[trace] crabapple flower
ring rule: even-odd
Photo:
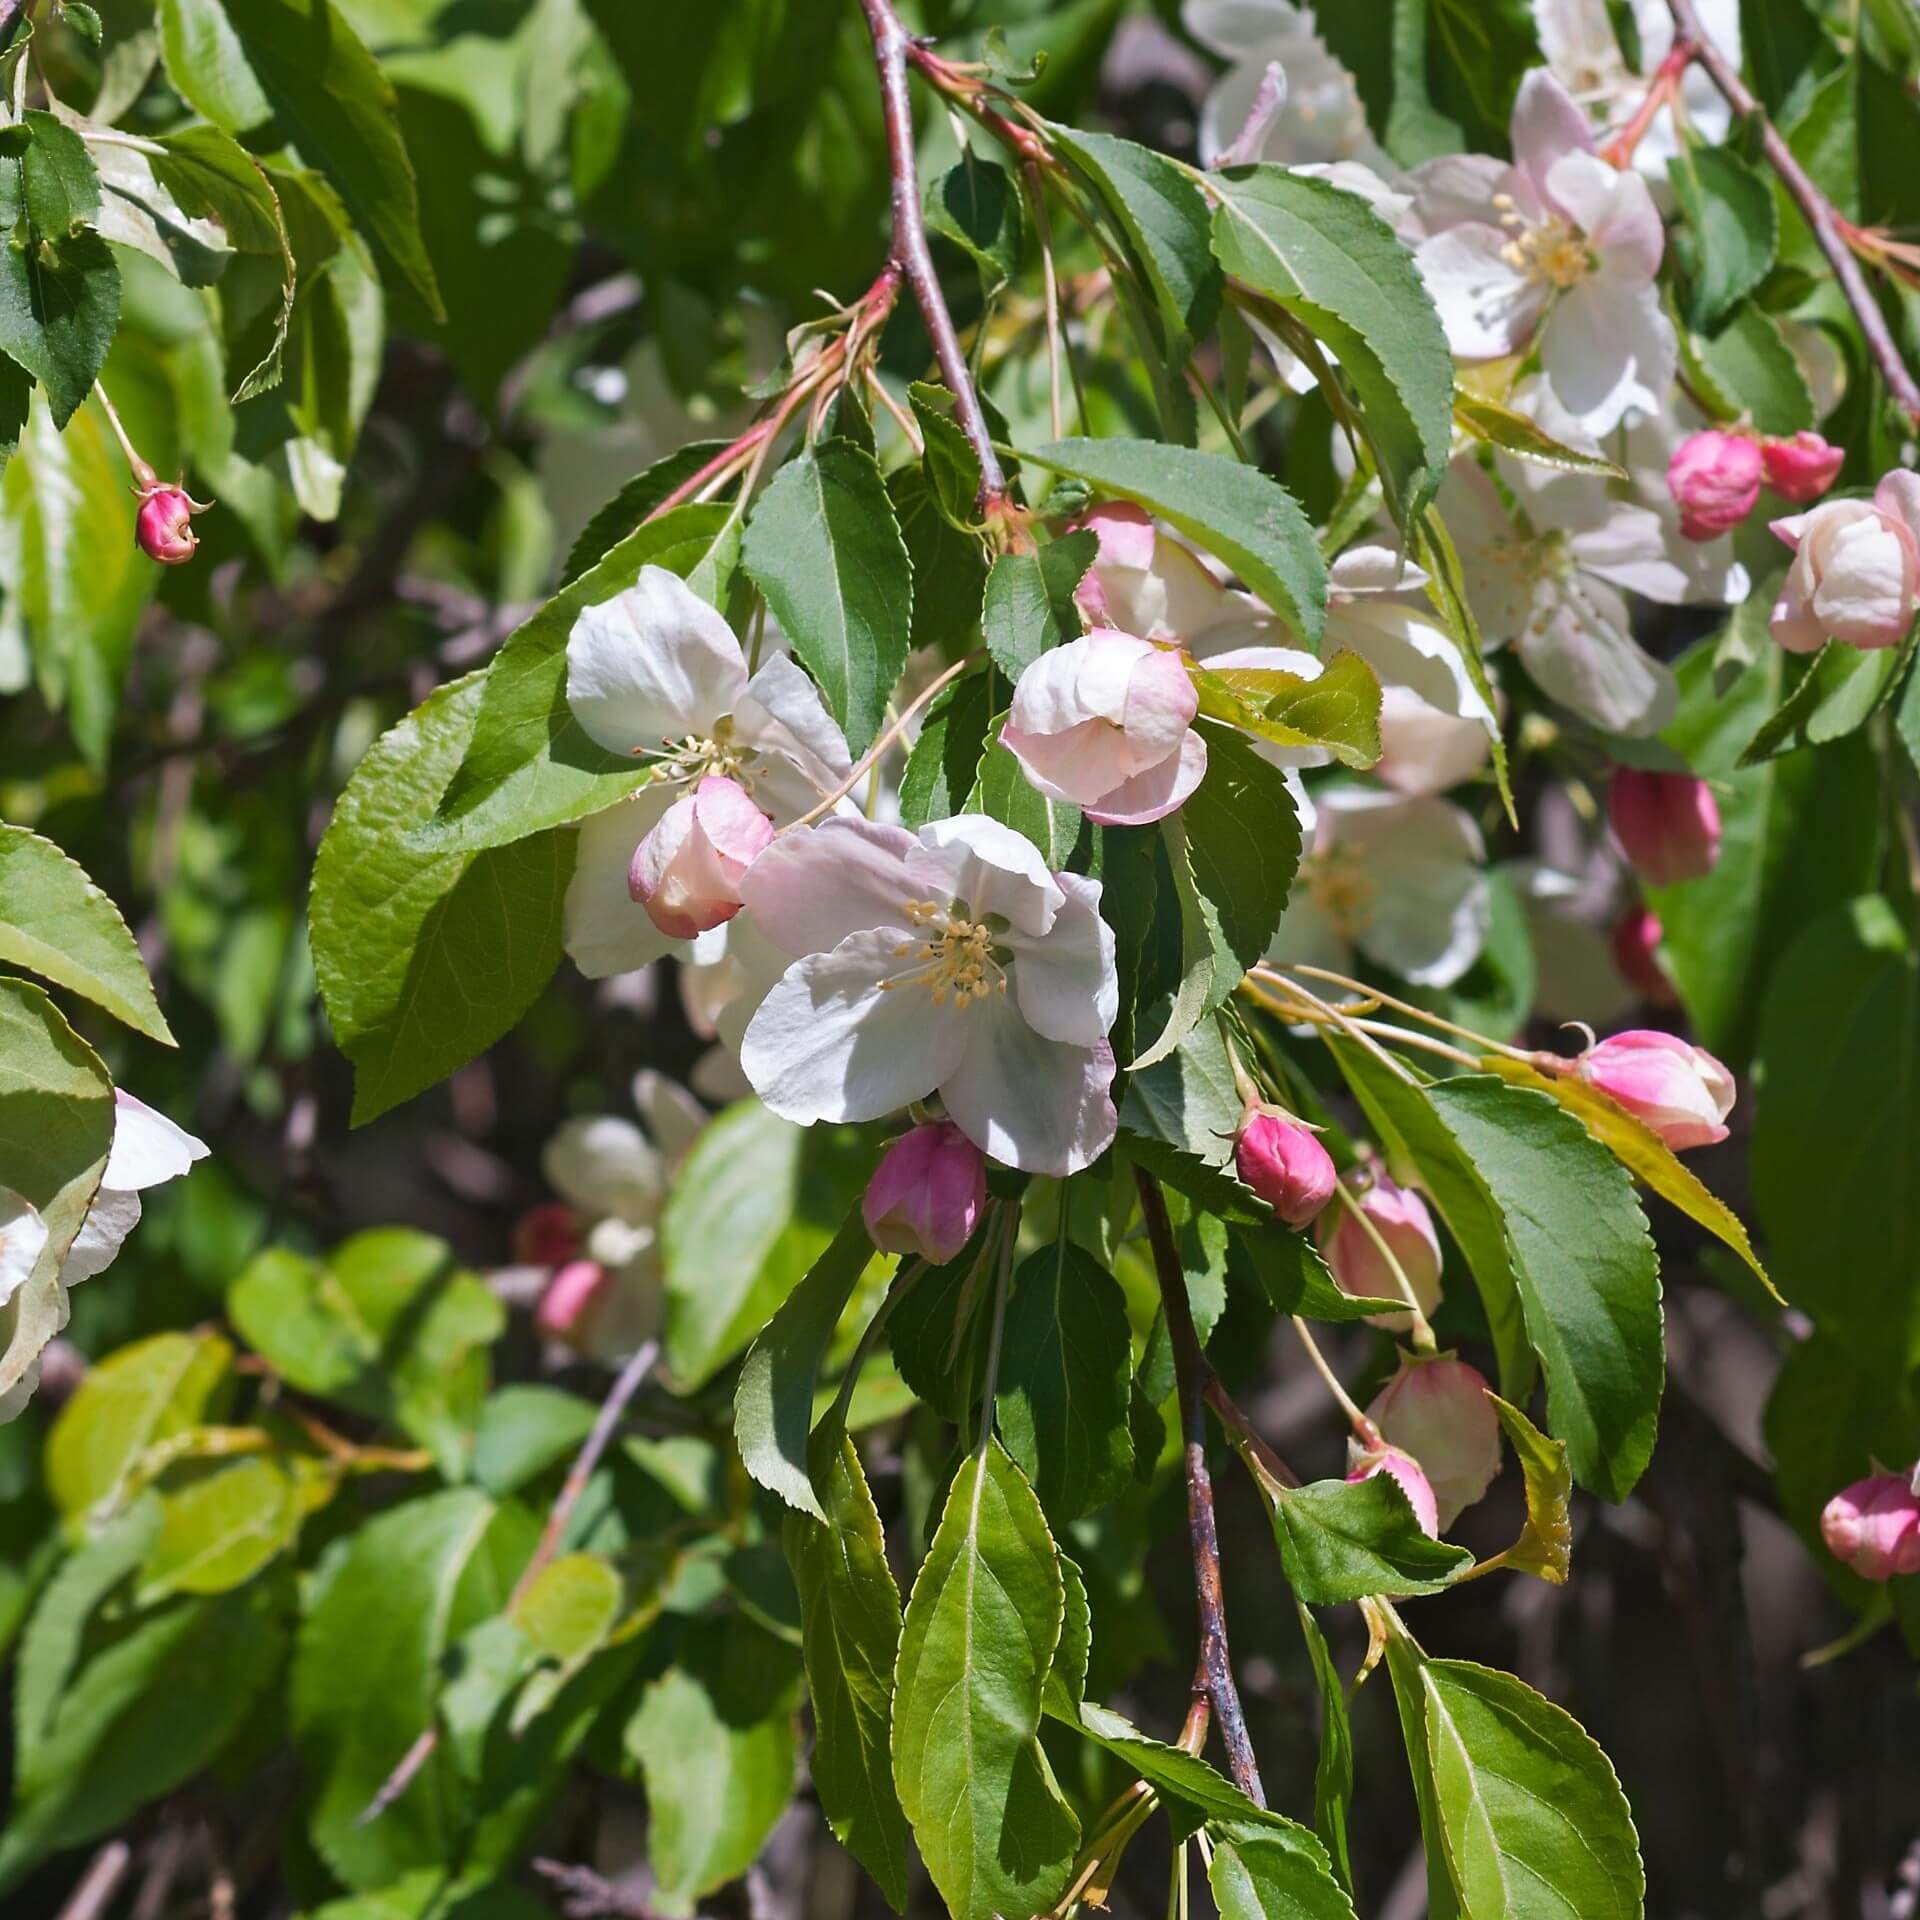
[[[1037,849],[1019,833],[982,815],[963,814],[917,831],[844,816],[785,834],[754,863],[742,888],[757,928],[793,958],[746,1027],[740,1062],[767,1107],[794,1122],[875,1120],[939,1092],[949,1118],[991,1159],[1028,1171],[1062,1176],[1090,1165],[1113,1139],[1118,1121],[1109,1093],[1116,1065],[1107,1036],[1119,1009],[1114,937],[1099,916],[1100,884],[1079,875],[1049,873]]]
[[[206,511],[212,503],[195,503],[181,486],[156,484],[142,490],[136,518],[135,539],[140,549],[150,558],[163,565],[181,565],[191,560],[197,549],[197,536],[190,523],[193,515]]]
[[[1677,991],[1657,956],[1664,931],[1658,918],[1645,905],[1631,905],[1622,912],[1609,935],[1609,950],[1621,976],[1639,997],[1656,1006],[1671,1007],[1679,1005]]]
[[[675,950],[687,935],[669,932],[635,904],[636,854],[677,801],[711,778],[731,782],[777,827],[807,813],[852,770],[848,746],[813,685],[791,658],[775,653],[750,674],[739,642],[720,616],[667,569],[647,565],[631,588],[577,616],[567,642],[567,701],[576,724],[599,746],[618,755],[650,758],[656,771],[648,786],[582,821],[563,917],[566,950],[583,972],[596,979],[638,968]],[[716,855],[714,873],[704,873],[705,857],[670,839],[653,853],[670,896],[683,881],[698,889],[713,884],[733,861]],[[702,911],[662,909],[681,921],[713,925],[714,896],[701,891]],[[728,856],[745,845],[742,816],[736,806],[724,816]],[[709,809],[703,804],[681,819],[705,823]],[[683,865],[669,876],[676,850]]]
[[[1900,644],[1913,623],[1920,566],[1920,474],[1902,470],[1883,476],[1870,502],[1854,499],[1825,502],[1804,514],[1773,521],[1770,529],[1795,552],[1770,620],[1772,637],[1790,652],[1813,652],[1829,638],[1866,651]]]
[[[192,1165],[209,1154],[207,1145],[125,1090],[115,1088],[115,1131],[98,1192],[61,1267],[60,1280],[69,1287],[108,1268],[142,1214],[141,1192],[187,1174]]]
[[[1354,952],[1416,984],[1447,987],[1460,978],[1480,955],[1491,921],[1491,888],[1481,862],[1484,850],[1479,830],[1466,814],[1443,800],[1341,785],[1320,792],[1312,846],[1305,855],[1267,956],[1277,962],[1314,963],[1347,972]]]
[[[1074,804],[1100,824],[1139,825],[1157,820],[1176,810],[1201,782],[1207,763],[1206,744],[1192,728],[1199,701],[1185,662],[1178,653],[1114,629],[1100,629],[1041,654],[1021,675],[1000,738],[1035,787],[1049,798]]]
[[[884,1251],[918,1256],[933,1265],[943,1265],[957,1257],[972,1236],[986,1203],[985,1159],[979,1148],[950,1122],[920,1124],[890,1145],[870,1180],[862,1202],[863,1218],[876,1247]]]
[[[1430,1212],[1419,1193],[1400,1187],[1382,1170],[1374,1168],[1369,1184],[1357,1195],[1357,1207],[1375,1233],[1344,1205],[1322,1215],[1317,1231],[1318,1247],[1343,1290],[1357,1298],[1405,1298],[1381,1242],[1404,1276],[1423,1315],[1431,1316],[1442,1298],[1442,1253]],[[1413,1322],[1408,1311],[1369,1316],[1368,1323],[1390,1332],[1410,1332]]]
[[[1363,1450],[1355,1447],[1346,1479],[1349,1484],[1362,1483],[1384,1473],[1395,1482],[1406,1496],[1422,1532],[1432,1538],[1438,1539],[1442,1525],[1435,1491],[1418,1460],[1395,1446],[1381,1445]]]
[[[740,909],[739,885],[748,865],[773,840],[774,824],[735,780],[707,774],[672,804],[642,840],[631,858],[629,890],[658,930],[672,939],[690,939],[732,918]]]
[[[49,1231],[40,1213],[23,1197],[9,1188],[0,1187],[0,1308],[6,1304],[31,1275],[48,1241]]]
[[[1803,429],[1790,438],[1771,437],[1761,440],[1760,450],[1767,487],[1794,504],[1811,504],[1827,492],[1836,480],[1847,456],[1844,447],[1831,446],[1820,434]]]
[[[1502,1467],[1500,1426],[1488,1396],[1488,1383],[1475,1367],[1453,1358],[1403,1359],[1398,1371],[1365,1410],[1390,1445],[1416,1458],[1433,1491],[1441,1530],[1449,1527],[1461,1512],[1481,1499]]]
[[[1667,470],[1667,488],[1679,514],[1682,536],[1699,542],[1714,538],[1743,521],[1757,503],[1765,470],[1762,450],[1750,436],[1707,429],[1686,436],[1673,451]]]
[[[1621,850],[1637,874],[1650,886],[1665,887],[1704,877],[1718,862],[1722,826],[1717,803],[1708,784],[1692,775],[1621,767],[1614,769],[1608,792],[1609,823]]]
[[[1522,80],[1511,117],[1512,166],[1478,154],[1448,156],[1417,167],[1407,179],[1415,200],[1406,231],[1456,357],[1471,361],[1497,360],[1537,347],[1542,370],[1560,405],[1591,434],[1608,433],[1630,409],[1657,411],[1672,383],[1678,348],[1655,283],[1665,244],[1661,218],[1645,182],[1602,161],[1586,116],[1549,69],[1539,67]]]
[[[1828,1502],[1821,1515],[1822,1538],[1835,1557],[1857,1574],[1875,1583],[1920,1572],[1920,1499],[1912,1482],[1920,1476],[1881,1472],[1846,1486]]]
[[[1296,1228],[1310,1224],[1331,1200],[1338,1179],[1333,1161],[1314,1133],[1280,1110],[1260,1105],[1247,1113],[1235,1141],[1235,1167],[1241,1181],[1270,1206],[1285,1223]]]
[[[1578,1057],[1576,1073],[1646,1124],[1670,1148],[1677,1151],[1725,1140],[1729,1131],[1724,1123],[1734,1103],[1736,1090],[1732,1075],[1715,1056],[1667,1032],[1637,1029],[1617,1034],[1593,1045]]]

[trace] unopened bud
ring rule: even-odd
[[[690,939],[733,918],[741,908],[740,884],[749,866],[774,838],[773,824],[736,781],[708,774],[672,805],[636,848],[629,874],[630,892],[659,930],[674,939]]]
[[[920,1125],[891,1144],[870,1180],[862,1205],[863,1217],[875,1245],[883,1251],[916,1255],[937,1266],[956,1258],[972,1236],[986,1202],[985,1155],[958,1127],[946,1121]]]
[[[197,549],[197,536],[191,525],[192,515],[207,510],[207,504],[197,503],[179,486],[156,485],[142,492],[136,520],[136,543],[148,557],[163,565],[181,565],[192,559]]]
[[[1691,434],[1674,450],[1667,472],[1668,489],[1680,513],[1680,530],[1687,539],[1704,542],[1728,531],[1746,517],[1756,503],[1764,474],[1761,448],[1748,436],[1709,430]]]
[[[1322,1214],[1317,1231],[1320,1249],[1344,1292],[1363,1298],[1404,1298],[1379,1238],[1406,1279],[1424,1315],[1431,1316],[1441,1300],[1442,1252],[1431,1216],[1420,1194],[1400,1187],[1381,1171],[1355,1202],[1374,1232],[1346,1206]],[[1414,1324],[1410,1312],[1397,1312],[1371,1316],[1368,1323],[1390,1332],[1409,1332]]]
[[[1610,952],[1623,979],[1642,999],[1655,1006],[1670,1007],[1678,1005],[1678,995],[1657,954],[1664,933],[1659,919],[1645,905],[1631,905],[1622,912],[1609,937]]]
[[[544,1337],[580,1348],[585,1346],[585,1332],[613,1281],[613,1274],[599,1262],[581,1258],[565,1261],[553,1275],[535,1311],[535,1325]]]
[[[1240,1179],[1289,1226],[1304,1227],[1316,1218],[1332,1197],[1338,1178],[1333,1161],[1313,1133],[1288,1116],[1270,1107],[1256,1107],[1248,1112],[1235,1143],[1236,1168]]]
[[[556,1200],[542,1203],[528,1210],[514,1226],[512,1241],[514,1256],[519,1265],[557,1267],[570,1260],[579,1252],[581,1244],[580,1224],[574,1209],[568,1203]]]
[[[1803,430],[1788,438],[1766,438],[1760,445],[1767,487],[1794,504],[1808,504],[1818,499],[1832,487],[1845,461],[1845,448],[1832,446],[1819,433]]]
[[[1664,887],[1703,877],[1717,864],[1721,837],[1721,823],[1717,803],[1708,784],[1690,774],[1658,772],[1619,766],[1611,777],[1608,800],[1609,822],[1624,855],[1641,878],[1651,885]]]
[[[1422,1532],[1432,1538],[1439,1538],[1440,1524],[1435,1492],[1419,1462],[1398,1448],[1384,1444],[1356,1454],[1346,1478],[1349,1484],[1359,1484],[1384,1472],[1398,1485],[1406,1496]]]
[[[1916,1496],[1911,1476],[1879,1472],[1846,1487],[1826,1504],[1821,1520],[1822,1533],[1830,1552],[1853,1572],[1878,1583],[1899,1576],[1920,1573],[1920,1496]]]
[[[1577,1074],[1646,1124],[1674,1151],[1723,1141],[1729,1134],[1725,1122],[1737,1094],[1733,1076],[1714,1055],[1669,1033],[1657,1030],[1628,1030],[1589,1047],[1576,1062]]]
[[[1485,1379],[1474,1367],[1457,1359],[1403,1360],[1400,1369],[1365,1410],[1387,1442],[1416,1458],[1431,1488],[1442,1530],[1483,1497],[1502,1465],[1500,1428]]]

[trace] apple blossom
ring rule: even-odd
[[[885,1251],[918,1256],[931,1264],[943,1265],[957,1257],[972,1236],[986,1204],[985,1159],[979,1148],[949,1121],[921,1124],[890,1144],[870,1180],[862,1201],[863,1218],[875,1246]]]
[[[1920,1496],[1914,1488],[1915,1475],[1880,1472],[1859,1480],[1835,1494],[1822,1511],[1821,1530],[1828,1549],[1853,1572],[1873,1582],[1920,1573]]]
[[[1239,1178],[1289,1226],[1304,1227],[1317,1218],[1333,1196],[1338,1177],[1333,1161],[1314,1133],[1279,1109],[1262,1106],[1249,1110],[1235,1139],[1235,1164]]]
[[[1845,462],[1846,448],[1832,446],[1820,434],[1803,429],[1790,438],[1767,437],[1759,443],[1766,484],[1773,492],[1796,504],[1808,504],[1817,500],[1831,488]]]
[[[964,814],[911,831],[846,816],[784,834],[749,870],[742,892],[758,927],[794,959],[754,1014],[742,1043],[741,1064],[766,1106],[796,1123],[880,1119],[938,1091],[954,1124],[993,1159],[1028,1171],[1064,1175],[1090,1165],[1113,1138],[1118,1122],[1109,1091],[1116,1067],[1107,1036],[1119,1009],[1114,936],[1099,916],[1100,883],[1069,873],[1050,874],[1034,845],[1013,830],[981,815]]]
[[[141,1192],[187,1174],[192,1165],[209,1154],[206,1144],[125,1090],[116,1087],[114,1136],[98,1191],[61,1267],[62,1284],[74,1285],[107,1269],[141,1216]]]
[[[1419,1461],[1398,1447],[1383,1444],[1362,1450],[1355,1447],[1346,1479],[1349,1484],[1362,1483],[1384,1473],[1398,1485],[1407,1498],[1421,1531],[1431,1538],[1439,1538],[1442,1523],[1435,1492]]]
[[[1584,1079],[1645,1123],[1674,1151],[1716,1143],[1729,1135],[1725,1122],[1737,1093],[1732,1075],[1714,1055],[1665,1031],[1636,1029],[1613,1035],[1581,1053],[1574,1069]]]
[[[1718,806],[1708,783],[1690,774],[1621,767],[1611,777],[1608,795],[1608,820],[1621,850],[1639,877],[1651,886],[1665,887],[1700,878],[1712,871],[1719,857],[1721,824]]]
[[[1795,553],[1770,619],[1772,637],[1790,652],[1815,652],[1830,638],[1866,651],[1893,646],[1904,640],[1913,622],[1920,569],[1920,475],[1900,469],[1883,477],[1870,501],[1851,499],[1825,502],[1806,513],[1773,521],[1772,529]]]
[[[774,826],[737,781],[707,774],[672,804],[636,847],[629,869],[629,890],[658,930],[672,939],[689,939],[732,918],[740,910],[739,884],[750,863],[773,840]]]
[[[1680,1004],[1674,985],[1658,958],[1658,948],[1664,933],[1658,918],[1646,906],[1634,904],[1623,910],[1609,935],[1609,950],[1622,977],[1641,998],[1655,1006],[1672,1007]]]
[[[1359,1299],[1405,1298],[1388,1256],[1398,1265],[1423,1315],[1431,1315],[1442,1298],[1442,1252],[1430,1212],[1420,1194],[1400,1186],[1378,1167],[1355,1198],[1365,1223],[1344,1205],[1321,1214],[1316,1233],[1319,1248],[1343,1290]],[[1408,1311],[1369,1316],[1368,1323],[1389,1332],[1408,1332],[1414,1323]]]
[[[668,932],[635,904],[634,867],[641,845],[683,794],[709,777],[734,782],[776,826],[801,817],[852,770],[846,743],[811,682],[787,656],[773,653],[751,674],[738,641],[723,619],[668,569],[646,565],[631,588],[578,614],[567,640],[567,701],[576,724],[600,747],[620,755],[650,757],[656,771],[649,785],[582,821],[564,911],[565,948],[582,971],[595,978],[635,969],[674,950],[687,935]],[[729,867],[746,843],[738,808],[729,808],[725,833]],[[701,912],[665,909],[683,925],[712,925],[713,895],[701,893]],[[648,856],[666,875],[671,844]],[[671,876],[669,887],[692,877],[683,871]]]
[[[1763,455],[1753,437],[1708,429],[1691,434],[1675,448],[1666,473],[1668,491],[1680,515],[1680,530],[1687,539],[1705,541],[1724,533],[1744,519],[1758,501],[1763,475]]]
[[[49,1231],[39,1212],[23,1197],[9,1188],[0,1187],[0,1307],[4,1307],[31,1275],[48,1241]]]
[[[1177,809],[1202,781],[1207,761],[1206,745],[1192,727],[1199,700],[1181,654],[1118,630],[1103,628],[1040,654],[1022,673],[999,738],[1041,794],[1078,806],[1099,824],[1138,825],[1157,820]]]
[[[1501,1430],[1485,1378],[1473,1366],[1453,1358],[1411,1359],[1403,1356],[1398,1371],[1365,1410],[1389,1444],[1418,1460],[1436,1501],[1439,1527],[1449,1527],[1461,1512],[1482,1498],[1502,1467]]]

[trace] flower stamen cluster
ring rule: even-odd
[[[897,957],[921,956],[923,965],[879,982],[882,991],[916,984],[926,986],[935,1005],[944,1006],[951,999],[961,1010],[995,992],[1005,993],[1007,985],[1006,971],[995,958],[993,928],[965,917],[964,911],[950,912],[935,900],[909,899],[903,903],[903,913],[911,927],[933,929],[926,939],[901,943],[894,950]]]

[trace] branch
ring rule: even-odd
[[[131,1848],[125,1841],[117,1838],[105,1843],[94,1856],[60,1912],[58,1920],[96,1920],[112,1902],[131,1862]]]
[[[1236,1785],[1262,1808],[1266,1802],[1230,1663],[1212,1489],[1206,1454],[1206,1390],[1210,1372],[1197,1339],[1183,1273],[1158,1182],[1141,1167],[1135,1171],[1174,1356],[1183,1438],[1190,1529],[1201,1637],[1199,1674],[1226,1747],[1229,1771]]]
[[[944,381],[954,396],[957,419],[979,462],[981,478],[975,504],[983,518],[994,517],[1006,501],[1006,480],[930,256],[922,212],[906,69],[916,47],[889,0],[859,0],[872,37],[880,81],[891,178],[892,233],[890,262],[907,278],[929,335]]]
[[[1679,41],[1691,44],[1693,55],[1737,117],[1752,121],[1759,129],[1763,153],[1810,227],[1860,325],[1865,341],[1892,395],[1912,421],[1920,424],[1920,389],[1904,363],[1872,291],[1836,223],[1835,208],[1803,168],[1730,62],[1704,31],[1693,0],[1667,0]]]

